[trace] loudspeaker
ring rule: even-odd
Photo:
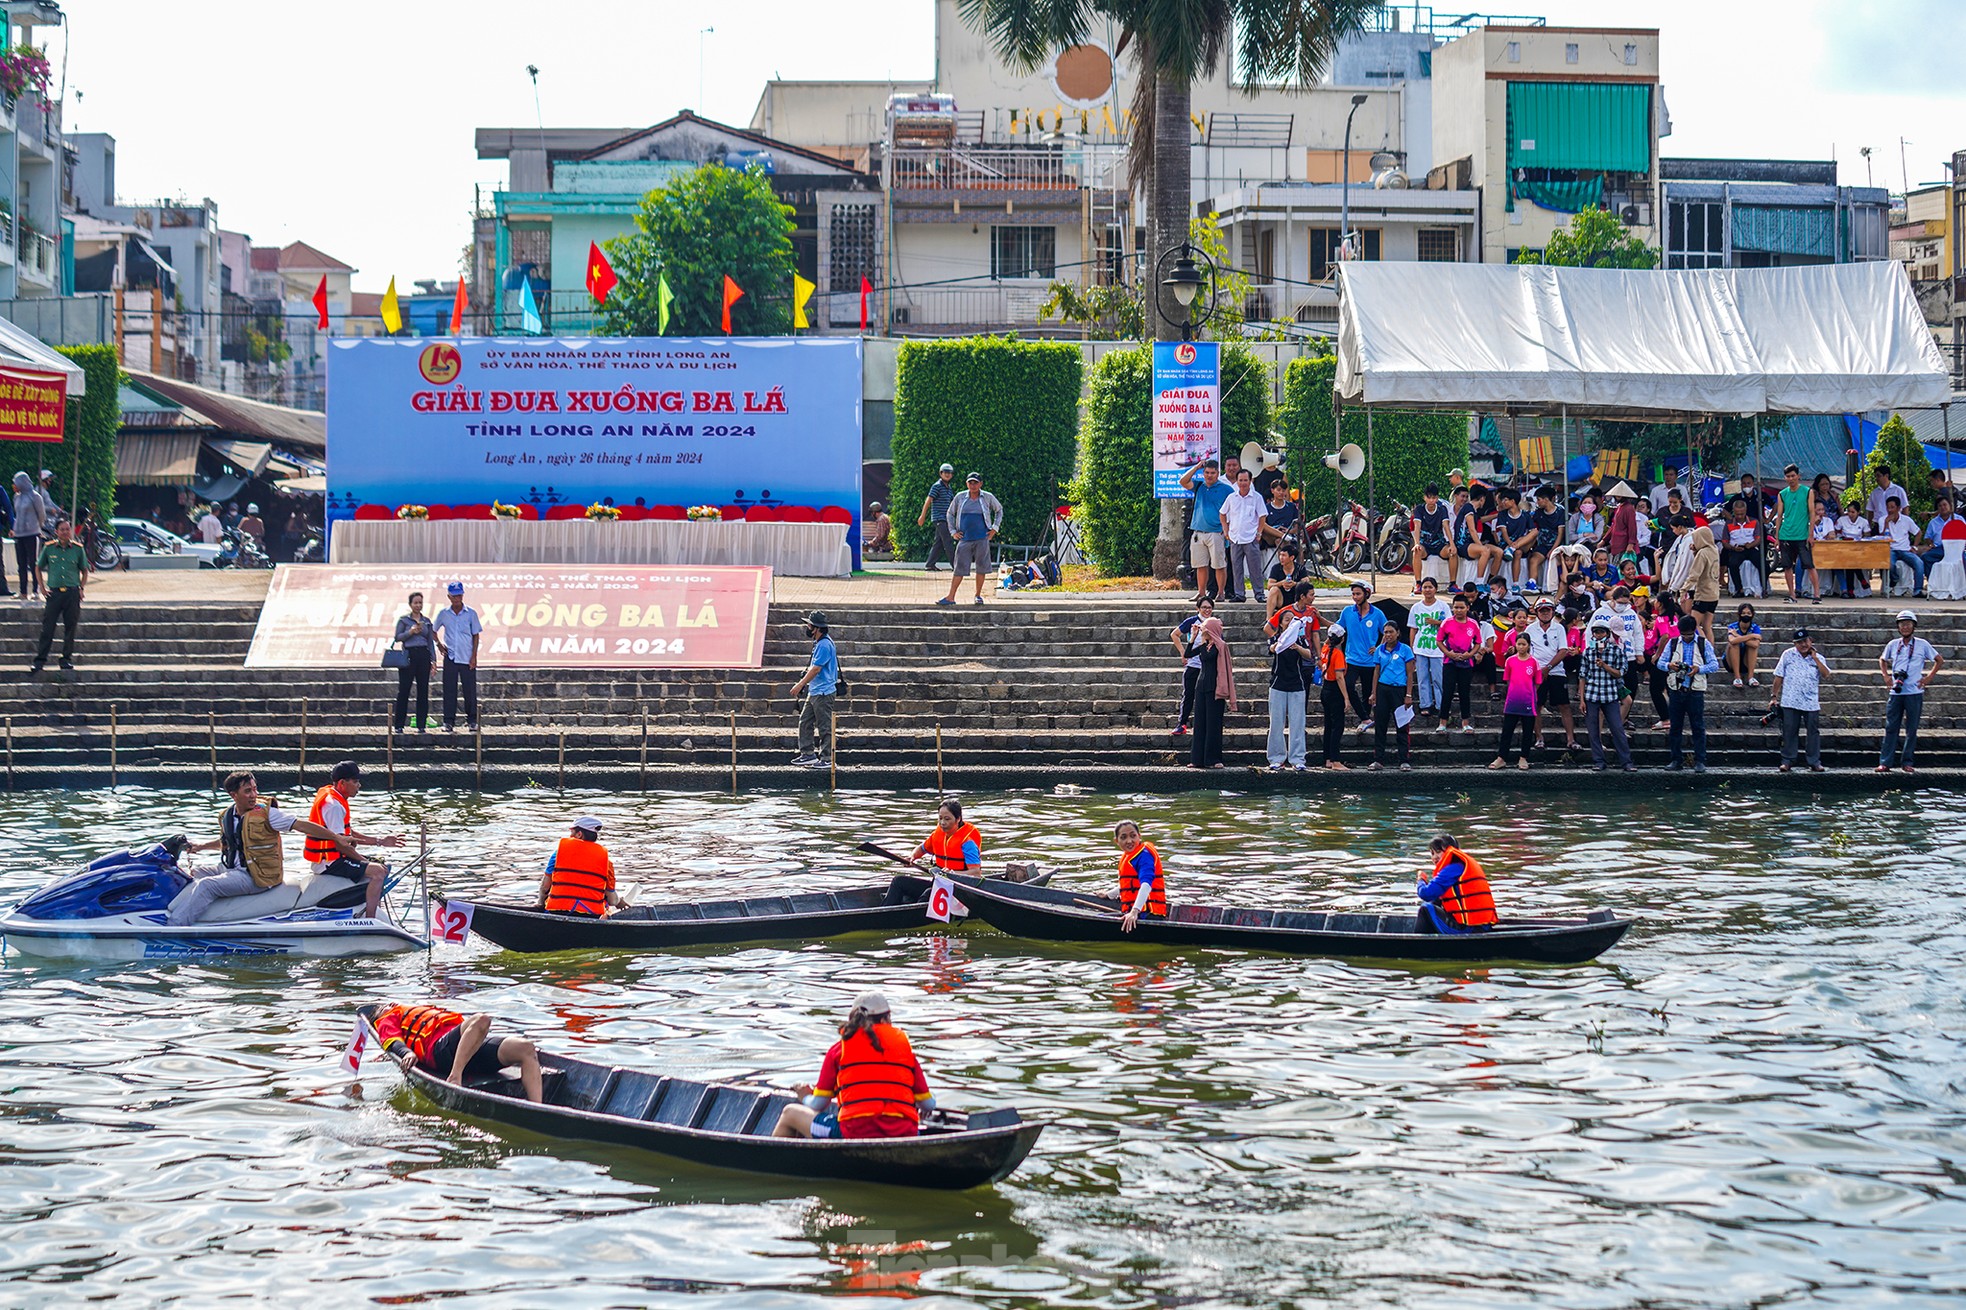
[[[1341,478],[1347,480],[1355,480],[1365,472],[1365,458],[1363,450],[1354,443],[1346,443],[1337,453],[1326,455],[1323,459],[1325,466],[1336,471]]]

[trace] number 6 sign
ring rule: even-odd
[[[434,935],[437,940],[460,945],[466,941],[471,929],[475,907],[472,903],[443,901],[438,904],[434,922]]]
[[[956,897],[954,884],[946,877],[938,875],[932,882],[927,902],[927,918],[949,923],[953,916],[967,916],[969,912]]]

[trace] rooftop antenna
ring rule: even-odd
[[[705,58],[706,38],[715,31],[714,26],[706,26],[699,29],[699,92],[696,111],[699,116],[704,116],[705,86]]]
[[[1908,166],[1906,153],[1907,139],[1901,136],[1900,140],[1901,156],[1901,177],[1907,198],[1909,194]]]
[[[543,129],[543,114],[541,110],[538,83],[539,69],[537,65],[527,64],[526,70],[531,82],[535,100],[536,126],[539,146],[542,155],[543,183],[546,190],[551,191],[550,164]]]
[[[1866,165],[1867,187],[1875,185],[1871,167],[1872,148],[1868,145],[1860,147],[1859,153]]]

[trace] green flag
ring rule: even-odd
[[[666,279],[666,274],[659,274],[657,290],[658,312],[658,335],[666,335],[670,319],[670,307],[674,296]]]

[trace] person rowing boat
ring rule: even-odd
[[[1417,880],[1417,893],[1421,902],[1417,926],[1422,933],[1463,934],[1492,928],[1499,922],[1490,886],[1480,862],[1460,849],[1453,837],[1444,832],[1435,837],[1430,846],[1435,861],[1431,875],[1423,873]]]
[[[576,818],[567,837],[560,839],[553,855],[548,858],[540,883],[540,909],[549,912],[601,917],[623,904],[616,889],[615,872],[606,848],[599,844],[600,820],[589,815]]]
[[[936,868],[952,871],[981,871],[980,833],[973,825],[964,821],[962,807],[959,801],[950,798],[939,805],[937,826],[912,854],[911,859],[920,862],[925,855]]]
[[[827,1051],[817,1086],[800,1084],[793,1089],[805,1102],[784,1106],[772,1133],[777,1138],[893,1138],[919,1135],[921,1114],[936,1103],[906,1036],[892,1024],[889,1002],[880,993],[868,993],[857,999],[841,1032],[841,1039]]]
[[[1138,824],[1131,820],[1122,820],[1115,825],[1114,842],[1122,853],[1119,863],[1119,901],[1125,908],[1121,922],[1122,931],[1133,932],[1143,912],[1160,917],[1166,917],[1167,908],[1164,877],[1157,848],[1143,840]]]
[[[467,1075],[475,1079],[495,1078],[506,1067],[517,1065],[521,1072],[521,1085],[527,1101],[542,1102],[542,1073],[536,1049],[531,1041],[517,1037],[490,1038],[490,1016],[480,1013],[466,1015],[429,1005],[386,1005],[375,1015],[374,1030],[383,1047],[406,1071],[414,1065],[455,1085],[461,1085]]]

